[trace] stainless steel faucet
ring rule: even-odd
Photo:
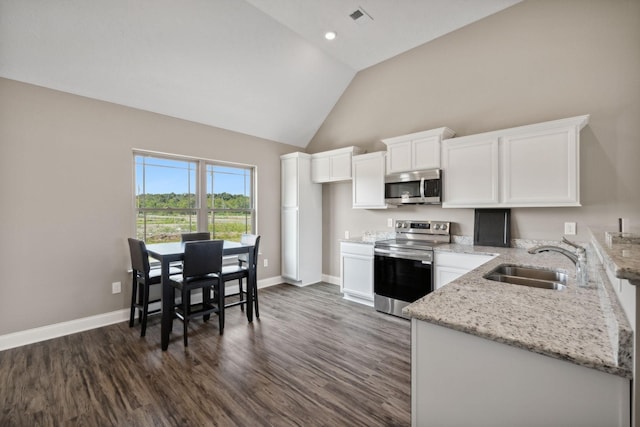
[[[570,241],[563,236],[562,242],[575,248],[576,252],[575,253],[560,247],[551,245],[542,245],[529,249],[529,253],[533,254],[550,251],[561,253],[570,259],[576,266],[576,278],[579,286],[584,287],[588,287],[588,271],[586,251],[584,247]]]

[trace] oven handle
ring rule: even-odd
[[[424,264],[428,265],[432,264],[432,260],[425,260],[423,255],[419,255],[412,252],[394,251],[387,250],[378,248],[374,248],[374,254],[387,257],[396,258],[408,259],[420,261]]]

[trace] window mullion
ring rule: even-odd
[[[207,200],[207,174],[206,161],[200,160],[198,163],[197,175],[198,179],[197,190],[198,203],[197,218],[197,227],[198,231],[208,231]]]

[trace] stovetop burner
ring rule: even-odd
[[[396,220],[395,226],[396,234],[396,238],[387,240],[379,241],[375,243],[375,247],[400,248],[422,250],[430,250],[436,245],[450,242],[450,223],[442,221]]]
[[[391,239],[374,242],[376,247],[384,247],[403,248],[419,250],[431,250],[435,246],[449,242],[430,240],[424,240],[400,238]]]

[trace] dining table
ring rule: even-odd
[[[174,311],[174,290],[170,283],[169,274],[171,263],[183,260],[185,244],[184,242],[151,243],[146,246],[149,256],[159,261],[161,265],[162,308],[161,315],[161,347],[163,351],[167,351],[169,343],[171,330],[173,325]],[[253,249],[255,245],[231,241],[224,240],[223,249],[223,256],[227,256],[244,254],[248,254],[249,275],[246,295],[246,315],[249,322],[253,322],[253,291],[256,279],[254,253]]]

